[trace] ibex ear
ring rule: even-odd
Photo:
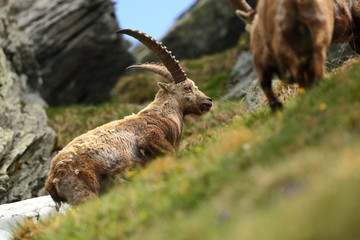
[[[162,89],[166,91],[171,93],[175,92],[175,87],[174,85],[169,83],[169,84],[164,83],[160,82],[158,82],[157,85]]]
[[[252,11],[247,12],[239,10],[236,10],[236,14],[241,20],[247,24],[251,25],[251,24],[253,21],[255,17],[256,13],[256,12],[252,10]]]

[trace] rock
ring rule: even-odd
[[[266,97],[261,88],[258,82],[259,81],[253,81],[251,85],[249,86],[248,91],[248,92],[245,97],[246,103],[246,107],[248,111],[251,111],[258,108],[262,106],[267,102]]]
[[[9,8],[3,6],[0,10],[0,203],[12,202],[37,196],[40,193],[50,165],[50,155],[54,145],[55,135],[53,131],[47,124],[47,117],[44,109],[45,103],[39,96],[36,91],[39,87],[41,83],[38,73],[38,65],[33,53],[29,47],[30,41],[22,36],[7,19]]]
[[[197,58],[204,55],[218,52],[235,46],[238,42],[239,36],[244,30],[244,25],[240,19],[235,15],[235,11],[226,0],[198,0],[191,8],[179,17],[163,39],[162,40],[163,44],[174,53],[177,59],[182,59]],[[156,59],[150,53],[141,46],[136,49],[134,53],[140,62],[153,61]],[[249,0],[252,5],[257,1]]]
[[[223,99],[240,99],[244,97],[250,90],[252,86],[257,79],[257,74],[253,66],[252,55],[249,50],[244,50],[239,54],[237,62],[236,62],[230,75],[230,80],[228,86],[228,93],[224,95]]]
[[[333,45],[328,49],[327,54],[327,60],[326,64],[328,69],[330,70],[338,67],[351,58],[359,56],[353,51],[351,49],[347,43],[342,43]]]
[[[22,222],[26,219],[31,219],[37,222],[45,219],[60,213],[65,213],[70,207],[69,205],[63,204],[58,213],[55,209],[55,204],[50,196],[43,196],[14,203],[0,205],[0,240],[10,239],[12,233],[15,228],[18,224]]]
[[[126,67],[132,64],[133,60],[121,35],[115,33],[119,28],[114,13],[113,3],[109,0],[75,0],[71,1],[57,0],[28,0],[24,1],[10,0],[10,8],[9,17],[17,26],[22,33],[20,37],[30,39],[33,44],[28,46],[33,50],[40,67],[40,71],[43,82],[41,89],[41,94],[50,105],[60,105],[78,103],[97,103],[107,99],[113,86]]]

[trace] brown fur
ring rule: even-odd
[[[353,20],[351,12],[352,1],[336,0],[334,0],[334,15],[335,21],[334,26],[334,30],[332,42],[335,43],[339,43],[348,42],[350,41],[352,37],[353,27]]]
[[[348,42],[350,46],[355,52],[360,53],[360,41],[359,43],[360,35],[360,0],[332,0],[334,7],[334,28],[332,40],[332,43],[344,43]],[[250,16],[252,16],[252,18],[243,19],[247,24],[251,25],[253,18],[256,13],[247,3],[246,0],[228,0],[235,10],[237,9],[247,13]]]
[[[336,4],[335,3],[336,13],[336,21],[334,33],[334,42],[348,42],[350,47],[357,53],[360,54],[360,0],[335,0]]]
[[[251,14],[243,15],[244,19],[249,25],[251,39],[250,43],[256,71],[258,72],[260,84],[269,102],[270,107],[274,111],[282,107],[282,105],[275,96],[272,90],[272,78],[275,73],[283,80],[287,82],[297,82],[301,87],[308,88],[317,80],[323,77],[324,65],[326,58],[326,51],[331,42],[334,24],[334,8],[332,0],[259,0],[256,10],[256,14]]]
[[[276,0],[260,0],[256,11],[249,7],[245,0],[229,0],[229,3],[236,9],[238,14],[247,25],[246,28],[251,34],[251,48],[254,55],[255,68],[259,74],[259,78],[261,86],[269,102],[270,106],[273,111],[283,107],[275,96],[271,88],[271,80],[273,74],[277,74],[283,80],[290,82],[297,82],[303,87],[308,87],[312,85],[314,81],[322,77],[326,55],[325,51],[329,43],[331,32],[333,32],[331,39],[331,43],[341,43],[348,42],[350,47],[357,53],[360,53],[360,0],[328,0],[324,1],[312,0],[290,0],[286,1]],[[330,24],[333,22],[333,30]],[[327,16],[323,20],[322,16]]]
[[[67,202],[74,205],[79,204],[101,192],[109,175],[133,168],[137,165],[141,165],[160,153],[174,152],[182,137],[184,116],[188,114],[195,114],[200,115],[210,110],[211,104],[211,99],[199,91],[192,80],[188,79],[179,83],[159,83],[160,89],[153,102],[137,114],[118,121],[114,121],[94,129],[76,138],[53,158],[49,175],[44,187],[56,203],[57,209],[61,206],[61,202]]]

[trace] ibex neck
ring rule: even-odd
[[[176,137],[172,139],[168,139],[173,145],[174,147],[178,145],[183,133],[184,117],[183,111],[182,111],[178,102],[174,98],[170,97],[164,98],[160,98],[158,97],[152,102],[144,109],[137,114],[141,115],[145,115],[149,116],[154,117],[160,121],[156,121],[164,126],[172,126],[167,129],[173,129],[173,135],[170,135]],[[170,134],[164,133],[168,135]]]
[[[174,119],[175,118],[182,122],[183,121],[184,115],[182,108],[178,102],[173,97],[167,96],[158,96],[154,101],[150,103],[147,107],[139,112],[139,114],[150,115],[160,115]]]

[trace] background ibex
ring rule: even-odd
[[[274,74],[278,75],[280,79],[290,83],[297,82],[302,87],[309,87],[318,79],[323,77],[324,69],[324,65],[326,58],[326,50],[331,43],[334,25],[334,5],[332,0],[259,0],[255,11],[245,0],[231,1],[234,7],[239,9],[238,13],[243,20],[247,23],[247,28],[250,32],[250,45],[253,56],[255,68],[258,74],[260,85],[266,96],[273,111],[280,109],[282,105],[272,91],[272,78]]]
[[[176,59],[164,46],[151,37],[138,31],[126,29],[118,32],[135,37],[146,46],[162,61],[164,65],[151,64],[134,65],[130,68],[142,68],[156,73],[169,80],[170,83],[158,83],[160,89],[156,95],[155,100],[137,114],[124,119],[111,122],[90,131],[76,138],[53,158],[49,175],[45,185],[45,189],[56,203],[57,210],[61,206],[61,202],[67,202],[74,205],[81,203],[85,200],[97,195],[102,189],[107,176],[125,170],[131,169],[138,164],[144,164],[150,158],[162,152],[174,152],[182,137],[184,116],[188,114],[200,115],[209,111],[212,105],[212,100],[198,89],[193,81],[188,78]]]
[[[298,65],[298,60],[294,61],[294,52],[304,59],[308,54],[304,53],[304,41],[296,41],[304,38],[302,35],[307,31],[309,36],[314,40],[318,38],[318,43],[313,42],[313,52],[320,51],[315,45],[320,43],[322,37],[324,46],[328,45],[328,41],[331,30],[329,23],[333,21],[333,32],[331,40],[332,43],[348,43],[352,50],[359,54],[360,52],[360,1],[356,0],[330,0],[317,1],[311,0],[283,1],[277,0],[259,1],[259,5],[255,11],[245,0],[228,0],[235,10],[237,8],[237,14],[245,21],[247,29],[255,40],[251,40],[253,54],[257,52],[257,57],[254,56],[255,67],[258,71],[261,85],[269,101],[271,109],[275,110],[281,106],[271,90],[269,76],[276,72],[283,81],[290,75],[286,73],[291,73],[293,79],[297,81],[302,85],[304,77],[296,78],[292,72],[295,71],[290,69],[284,74],[284,67],[278,62],[290,59],[292,64],[284,63],[293,66]],[[319,69],[321,57],[313,57],[314,61],[310,60],[310,64],[302,64],[301,71],[307,79],[308,84],[304,85],[311,85],[313,77],[317,78],[321,76]],[[275,48],[271,45],[280,38],[279,34],[288,39],[288,44],[284,44],[284,49],[290,49],[289,44],[294,47],[288,54],[288,58],[279,58]],[[314,36],[314,30],[318,29],[322,18],[327,19],[322,21],[324,25],[323,31],[317,31],[321,36]],[[275,20],[285,16],[289,22],[283,21],[283,22]],[[276,61],[275,66],[269,66],[272,64],[264,64],[269,61]],[[267,51],[266,56],[261,57],[261,50]],[[308,6],[303,8],[299,7],[294,8],[295,4]],[[295,14],[300,14],[298,21],[294,21]],[[311,50],[310,42],[307,43],[307,51]],[[313,69],[318,69],[318,73],[314,75]],[[262,48],[259,44],[262,43],[268,45]],[[284,4],[288,4],[287,9],[283,8]],[[265,57],[272,53],[273,57]],[[271,34],[278,34],[278,36],[272,36]],[[304,31],[304,26],[309,29]],[[281,44],[286,43],[286,41],[281,41]],[[331,11],[330,2],[333,8]],[[282,30],[276,31],[280,29],[280,25]]]
[[[360,1],[356,0],[332,0],[334,7],[334,29],[333,34],[332,43],[349,43],[349,45],[355,52],[360,53]],[[253,19],[257,12],[244,0],[228,0],[232,7],[237,10],[238,15],[247,15],[246,23],[251,25]]]

